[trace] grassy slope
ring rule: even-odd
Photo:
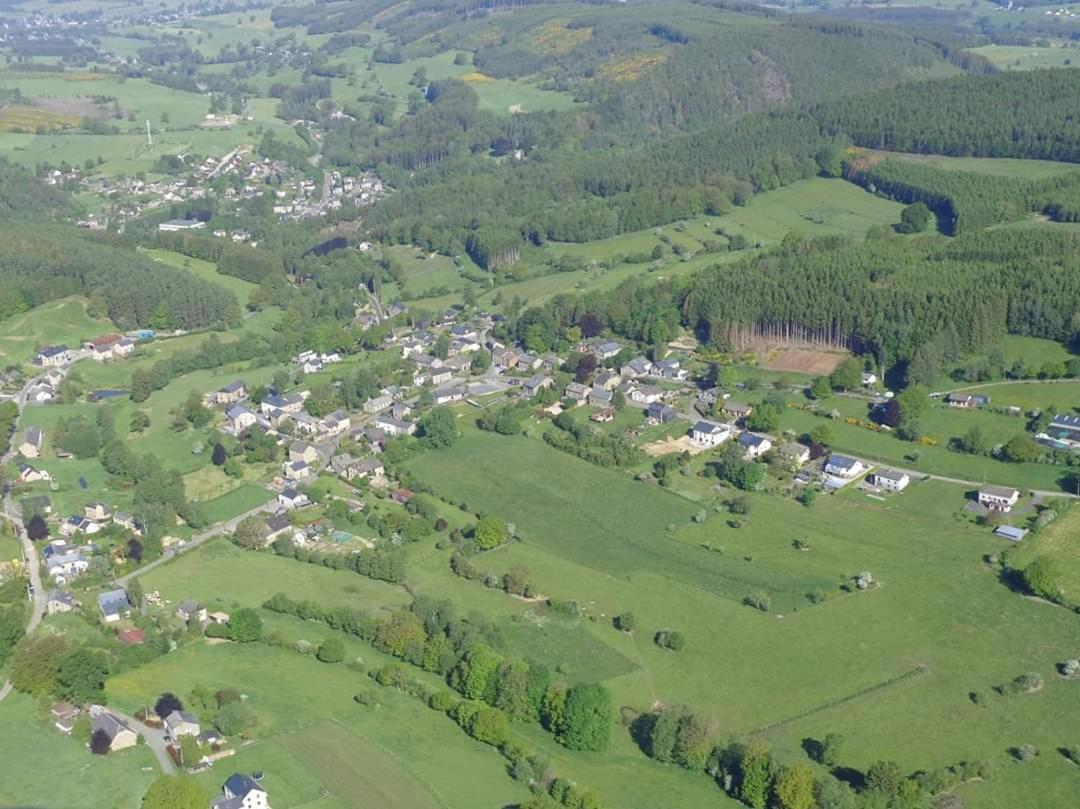
[[[48,303],[0,322],[0,365],[26,363],[31,359],[38,345],[61,344],[78,347],[83,340],[93,338],[110,331],[115,331],[115,326],[109,322],[92,318],[86,313],[86,302],[83,298],[70,297]]]

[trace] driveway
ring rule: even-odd
[[[152,728],[140,721],[113,708],[108,708],[109,712],[125,722],[134,730],[143,737],[157,760],[160,768],[164,774],[172,774],[176,773],[176,767],[166,748],[165,736],[162,730]]]

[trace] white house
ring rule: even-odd
[[[978,502],[988,508],[1008,513],[1017,503],[1020,497],[1020,493],[1017,489],[987,484],[978,489]]]
[[[48,346],[40,350],[33,358],[33,363],[42,367],[58,367],[67,364],[71,359],[70,351],[66,345],[59,345],[57,346]]]
[[[232,429],[237,433],[241,433],[257,423],[257,415],[247,408],[241,405],[235,405],[226,410],[226,416]]]
[[[398,419],[386,415],[377,417],[374,421],[374,426],[393,436],[404,435],[412,435],[416,430],[416,426],[414,423]]]
[[[310,502],[309,498],[303,493],[291,488],[287,488],[278,495],[278,502],[287,509],[293,509],[302,507],[308,505]]]
[[[866,466],[859,460],[836,454],[832,454],[826,462],[825,469],[826,473],[837,477],[846,478],[854,478],[866,471]]]
[[[714,447],[720,445],[731,437],[731,430],[730,425],[700,420],[691,427],[690,436],[692,441],[703,446]]]
[[[903,491],[910,484],[910,478],[908,474],[901,471],[887,470],[877,470],[873,476],[873,481],[874,485],[881,489],[888,491],[897,492]]]
[[[738,437],[738,442],[744,451],[744,458],[749,460],[758,458],[767,452],[772,448],[772,441],[767,437],[748,432],[744,432]]]
[[[226,781],[223,787],[223,794],[210,802],[210,809],[270,809],[267,792],[250,776],[234,772]]]
[[[386,395],[382,395],[370,398],[363,404],[363,411],[368,414],[376,414],[388,408],[393,404],[393,400],[392,396]]]
[[[198,720],[194,715],[184,711],[174,710],[164,719],[164,726],[167,736],[174,741],[184,736],[198,736],[201,730]]]
[[[648,405],[661,400],[663,396],[663,391],[658,388],[650,386],[637,386],[632,389],[629,397],[631,401],[635,403]]]

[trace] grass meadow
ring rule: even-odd
[[[85,298],[69,297],[48,303],[0,322],[0,361],[3,365],[28,363],[39,345],[63,344],[77,349],[83,340],[90,339],[116,329],[110,322],[93,318],[87,314]]]

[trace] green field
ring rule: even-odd
[[[0,781],[0,806],[62,806],[68,809],[97,809],[106,805],[118,809],[138,809],[143,793],[159,771],[150,749],[143,745],[103,757],[92,756],[83,743],[59,733],[47,719],[47,711],[39,711],[30,697],[16,693],[7,697],[0,706],[0,755],[5,763],[3,777]],[[66,773],[69,777],[51,777],[43,781],[45,769],[54,774]]]
[[[180,254],[164,250],[142,250],[143,253],[154,260],[173,266],[185,268],[197,276],[214,283],[233,293],[242,307],[246,303],[251,293],[257,285],[236,277],[222,274],[213,263],[184,256]]]
[[[268,502],[274,494],[263,487],[253,483],[247,482],[238,486],[231,491],[218,497],[203,502],[204,513],[210,524],[226,521],[247,511]]]
[[[401,588],[367,579],[354,573],[332,570],[318,566],[241,550],[223,539],[208,544],[194,553],[183,554],[177,559],[146,574],[142,581],[146,590],[159,590],[165,598],[176,601],[192,596],[228,608],[234,604],[258,606],[275,593],[282,592],[295,600],[313,599],[326,604],[374,608],[404,604],[410,600]]]
[[[1022,569],[1039,556],[1048,556],[1056,561],[1060,570],[1063,593],[1068,602],[1075,604],[1080,603],[1080,509],[1074,508],[1061,517],[1047,528],[1030,536],[1018,546],[1016,554],[1010,560],[1010,566]]]
[[[86,300],[72,297],[54,301],[0,322],[0,362],[5,365],[26,363],[31,359],[39,345],[64,344],[77,349],[83,340],[90,339],[116,329],[110,322],[92,318],[86,313]]]
[[[922,164],[938,169],[1006,177],[1026,178],[1034,180],[1057,176],[1076,171],[1080,168],[1077,164],[1052,161],[1005,158],[950,157],[938,155],[925,155],[880,151],[873,152],[889,159],[897,159]]]
[[[971,53],[985,57],[996,67],[1003,70],[1027,70],[1080,65],[1080,56],[1075,49],[1059,47],[1008,45],[994,44],[969,49]]]

